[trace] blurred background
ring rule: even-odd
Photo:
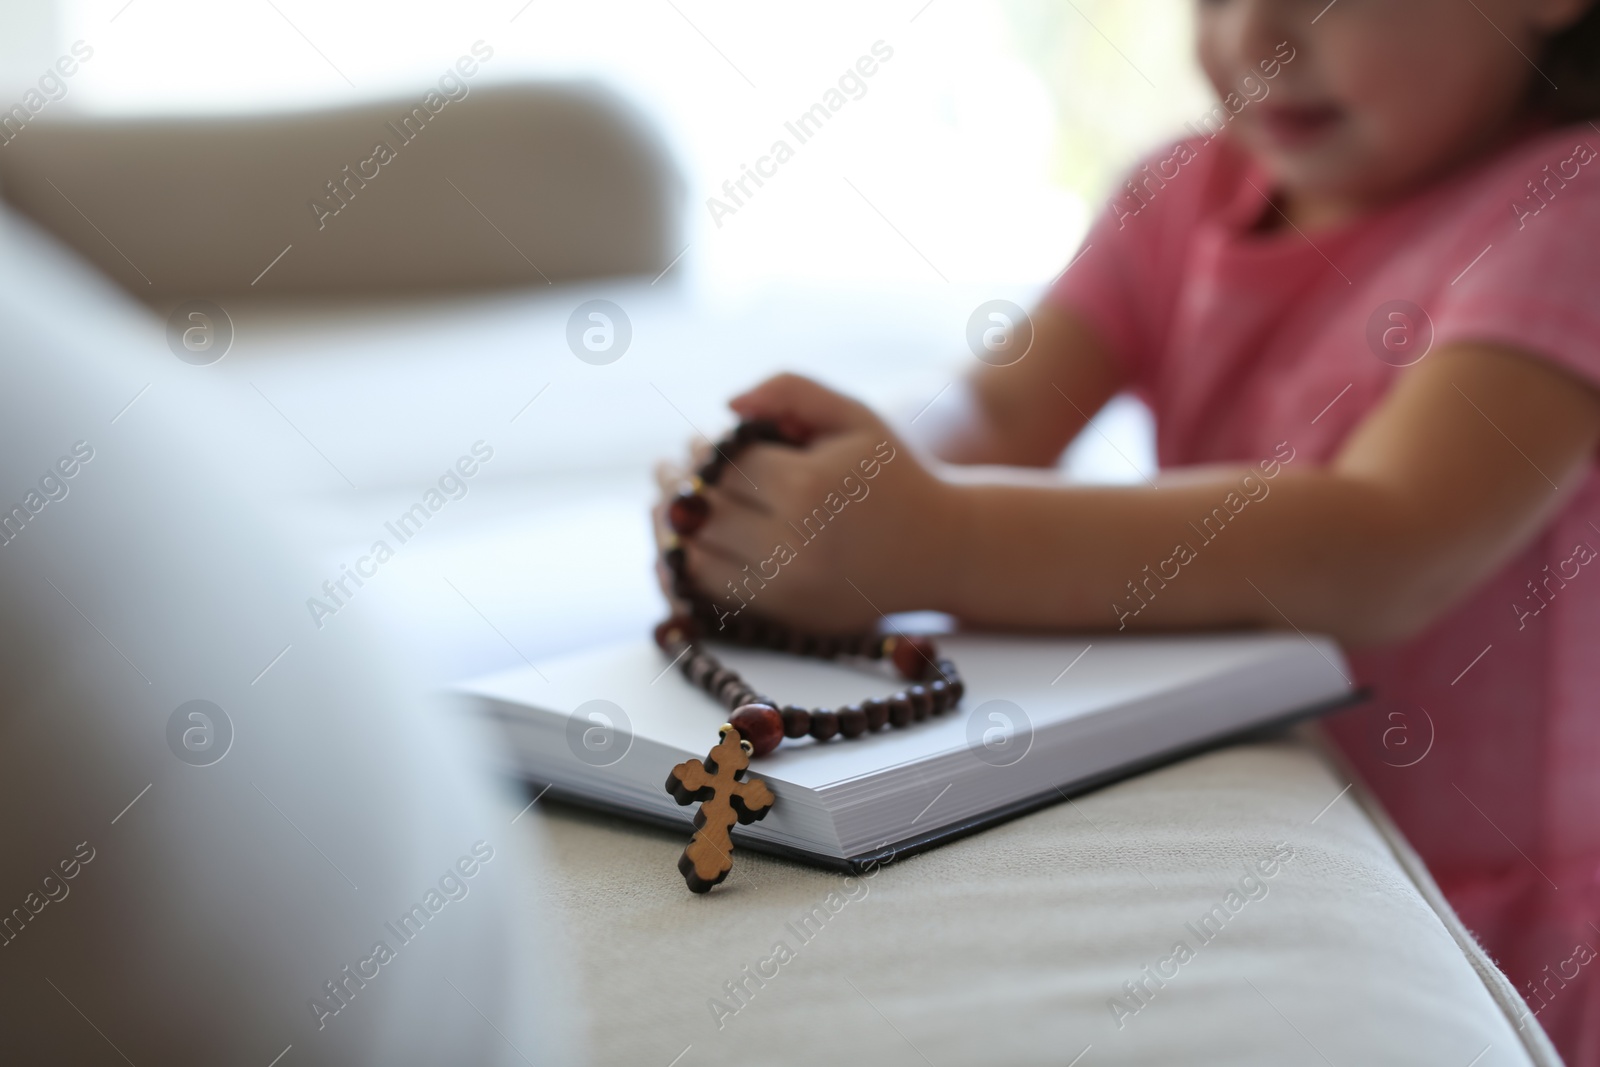
[[[325,548],[329,573],[350,562],[476,440],[496,449],[464,501],[452,504],[364,591],[359,605],[400,625],[441,678],[458,677],[634,632],[657,617],[647,521],[651,463],[727,426],[724,398],[779,368],[811,373],[908,421],[939,403],[974,362],[964,337],[975,307],[997,297],[1028,306],[1065,266],[1123,167],[1206,108],[1209,94],[1189,54],[1189,0],[836,0],[784,6],[709,0],[462,0],[449,4],[388,0],[27,0],[0,8],[0,106],[10,106],[77,40],[94,51],[37,121],[315,111],[383,100],[414,102],[477,40],[494,50],[470,85],[580,79],[615,88],[658,134],[682,179],[679,254],[660,275],[511,290],[361,300],[249,296],[224,302],[236,336],[225,360],[195,370],[231,400],[216,431],[245,434],[257,466],[238,475]],[[893,52],[829,123],[734,213],[716,217],[706,204],[774,142],[877,42]],[[1073,477],[1132,482],[1155,467],[1148,419],[1135,402],[1115,401],[1066,460]],[[598,296],[625,308],[633,333],[627,353],[603,367],[575,359],[564,336],[574,306]],[[141,251],[118,244],[115,220],[91,220],[132,266]],[[151,307],[150,329],[163,329],[171,301]],[[137,276],[112,279],[136,292]]]

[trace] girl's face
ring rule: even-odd
[[[1199,0],[1198,56],[1219,97],[1236,92],[1247,75],[1258,96],[1262,61],[1293,51],[1263,97],[1244,106],[1229,125],[1242,144],[1273,173],[1292,198],[1357,208],[1399,193],[1494,145],[1522,113],[1533,80],[1543,78],[1534,67],[1547,37],[1578,19],[1594,0],[1332,0]]]

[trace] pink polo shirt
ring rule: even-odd
[[[1281,440],[1296,448],[1295,465],[1328,462],[1414,359],[1456,341],[1497,341],[1565,369],[1584,385],[1600,385],[1600,151],[1600,133],[1587,125],[1531,133],[1500,154],[1345,226],[1306,235],[1286,226],[1254,230],[1270,208],[1271,180],[1226,136],[1195,139],[1154,153],[1093,226],[1080,256],[1047,297],[1084,315],[1125,366],[1134,389],[1155,411],[1161,466],[1267,460]],[[1577,496],[1511,561],[1423,634],[1401,645],[1351,656],[1359,681],[1375,688],[1376,703],[1331,719],[1330,729],[1427,862],[1460,914],[1486,944],[1572,1061],[1600,1063],[1600,959],[1600,851],[1600,472],[1592,465]],[[1529,479],[1549,480],[1529,464]]]

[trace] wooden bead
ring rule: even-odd
[[[735,674],[725,682],[714,692],[718,699],[728,706],[737,707],[744,702],[737,699],[751,693],[741,677]]]
[[[729,721],[744,739],[750,741],[756,757],[764,756],[778,747],[785,733],[783,719],[777,709],[769,705],[752,703],[736,708]]]
[[[897,672],[905,680],[918,681],[930,675],[933,671],[936,659],[936,648],[931,639],[921,636],[895,637],[890,656]]]
[[[839,731],[839,716],[837,712],[826,709],[819,709],[811,713],[811,736],[820,741],[826,741],[834,737]]]
[[[932,714],[938,716],[951,708],[949,684],[941,678],[928,683],[927,688],[932,700]]]
[[[888,718],[891,725],[897,728],[905,727],[911,723],[913,718],[913,710],[911,702],[904,691],[892,695],[887,701],[888,711]]]
[[[725,452],[719,449],[714,451],[711,457],[697,469],[696,474],[705,485],[716,485],[722,474],[728,461]]]
[[[683,547],[674,547],[663,552],[663,561],[670,573],[676,576],[682,576],[685,570],[686,562],[686,555]]]
[[[783,708],[781,713],[783,721],[785,736],[789,738],[800,738],[809,735],[811,727],[811,714],[809,710],[801,707],[791,705]]]
[[[932,712],[933,706],[932,697],[926,686],[918,684],[908,688],[905,692],[913,708],[913,716],[915,721],[922,721],[929,717]]]
[[[793,420],[786,416],[783,420],[753,420],[747,424],[750,428],[749,432],[751,440],[775,443],[793,443],[785,431],[785,424],[794,425]]]
[[[864,701],[860,705],[864,713],[867,729],[874,732],[883,728],[888,721],[889,708],[885,701],[875,698]]]
[[[961,701],[965,693],[964,682],[959,675],[952,672],[949,677],[950,707],[956,707]]]
[[[661,623],[655,628],[654,637],[658,647],[664,651],[677,652],[682,643],[693,640],[698,637],[698,627],[692,618],[680,615],[674,615]]]
[[[719,666],[709,674],[703,683],[706,690],[713,694],[717,694],[728,681],[738,677],[731,669]]]
[[[710,513],[709,503],[705,497],[696,492],[686,490],[677,494],[669,505],[667,513],[668,525],[680,536],[691,536],[703,526]]]
[[[865,733],[867,728],[866,712],[858,705],[850,705],[839,709],[839,731],[845,737],[851,739],[858,737]]]
[[[692,684],[703,688],[709,676],[719,667],[714,658],[703,653],[697,653],[692,655],[686,667],[685,672]]]

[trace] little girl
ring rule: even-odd
[[[891,611],[937,608],[972,626],[1125,630],[1266,626],[1335,635],[1376,702],[1332,720],[1329,728],[1418,848],[1463,919],[1483,940],[1572,1063],[1600,1064],[1600,805],[1600,231],[1600,41],[1600,19],[1592,0],[1200,0],[1197,52],[1223,104],[1187,141],[1156,150],[1132,175],[1033,315],[1031,348],[1010,366],[981,365],[921,457],[903,446],[829,535],[807,543],[759,593],[758,613],[816,630],[859,630]],[[806,379],[785,374],[731,401],[739,417],[788,420],[813,432],[806,449],[755,445],[708,495],[712,517],[684,547],[695,584],[715,595],[773,553],[862,460],[905,442],[868,408]],[[1097,408],[1130,389],[1155,411],[1162,476],[1148,486],[1067,486],[1049,470]]]

